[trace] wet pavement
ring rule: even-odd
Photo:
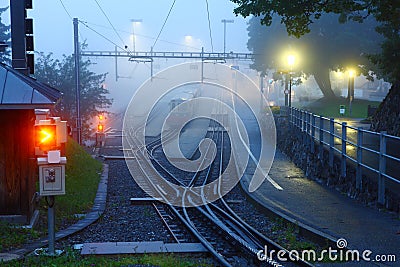
[[[347,241],[347,248],[360,250],[360,255],[365,250],[372,250],[369,258],[373,259],[377,255],[396,255],[397,262],[387,263],[381,266],[400,266],[400,219],[398,215],[368,207],[331,188],[308,179],[302,170],[294,165],[285,155],[278,150],[269,174],[284,190],[278,190],[266,180],[251,196],[262,205],[292,218],[296,221],[311,227],[336,239],[343,238]],[[380,266],[375,262],[346,263],[345,266]],[[242,182],[244,189],[248,188],[249,178],[245,177]],[[335,266],[344,266],[344,262],[333,264]]]

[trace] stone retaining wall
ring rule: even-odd
[[[356,167],[354,163],[347,161],[347,168],[346,177],[341,177],[341,159],[339,154],[335,155],[333,167],[330,167],[328,162],[329,154],[327,147],[324,148],[323,159],[320,159],[319,146],[317,142],[311,140],[309,136],[301,132],[298,128],[290,127],[286,117],[281,117],[277,116],[275,119],[277,131],[277,147],[285,154],[299,167],[303,170],[308,178],[334,188],[352,198],[354,198],[369,206],[378,207],[377,203],[378,189],[377,178],[377,174],[363,174],[361,190],[356,189]],[[399,192],[395,193],[386,188],[386,203],[385,207],[380,207],[399,213],[400,209],[400,199]],[[311,142],[314,142],[314,151],[311,151]]]
[[[400,83],[398,83],[393,85],[386,97],[380,105],[378,109],[372,118],[372,122],[371,129],[378,132],[381,131],[387,131],[387,133],[391,135],[400,136],[400,104],[399,106],[400,100]]]

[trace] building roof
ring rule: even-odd
[[[0,63],[0,109],[28,109],[45,108],[53,106],[60,98],[62,94],[60,91],[50,86],[40,82],[33,78],[25,75],[4,64]]]

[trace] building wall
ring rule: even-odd
[[[34,151],[34,125],[35,117],[34,110],[0,110],[0,215],[21,215],[24,220],[29,221],[32,213],[33,206],[32,199],[36,190],[35,185],[37,179],[35,158]]]

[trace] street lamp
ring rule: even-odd
[[[232,20],[222,19],[221,22],[224,23],[224,48],[223,52],[225,55],[226,51],[226,24],[229,23],[234,23],[234,20]]]
[[[132,23],[132,38],[133,52],[135,52],[135,33],[134,29],[135,23],[140,23],[144,20],[140,19],[132,19],[130,20]]]
[[[351,117],[352,113],[352,103],[354,96],[354,81],[355,71],[351,69],[348,71],[349,77],[348,85],[348,89],[349,107],[349,114]]]
[[[191,35],[185,35],[185,42],[188,43],[192,42],[193,38]]]
[[[289,108],[291,107],[292,89],[292,78],[291,76],[293,67],[295,63],[295,56],[290,54],[287,58],[287,62],[290,68],[289,73]]]
[[[189,47],[190,48],[193,47],[193,36],[189,35],[185,35],[184,40],[184,44],[186,48],[186,51],[190,51]]]

